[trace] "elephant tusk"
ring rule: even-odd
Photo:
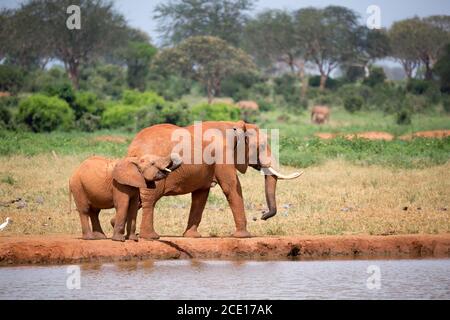
[[[163,170],[170,173],[172,172],[170,169],[166,168],[163,169]]]
[[[283,180],[290,180],[295,179],[299,177],[304,173],[303,171],[299,172],[296,172],[289,175],[284,175],[278,172],[273,168],[271,167],[267,167],[269,168],[263,168],[263,172],[266,174],[272,174],[276,176],[280,179]]]

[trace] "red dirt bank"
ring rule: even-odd
[[[285,259],[294,258],[302,260],[319,259],[386,258],[416,258],[431,257],[450,258],[450,233],[441,235],[408,235],[386,236],[317,236],[253,238],[249,239],[217,238],[190,239],[174,237],[166,237],[156,241],[145,241],[120,243],[109,240],[93,241],[85,241],[69,236],[26,236],[0,237],[0,265],[37,264],[59,264],[87,262],[102,262],[149,259],[181,259],[186,258],[209,259]]]

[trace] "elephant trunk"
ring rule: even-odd
[[[277,181],[278,179],[276,175],[265,175],[265,193],[268,210],[264,211],[262,216],[261,218],[262,220],[266,220],[276,215],[277,211],[276,198],[276,187]]]

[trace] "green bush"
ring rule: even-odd
[[[450,113],[450,96],[446,95],[448,96],[446,96],[442,99],[442,103],[444,111],[448,113]]]
[[[75,93],[73,89],[71,84],[68,82],[58,82],[60,83],[56,83],[48,85],[43,91],[49,96],[55,96],[66,101],[71,107],[75,101]]]
[[[133,90],[125,90],[122,94],[122,103],[127,105],[142,106],[158,106],[162,107],[165,103],[165,99],[156,93],[151,91],[141,92]]]
[[[276,95],[281,95],[288,106],[289,107],[294,107],[294,108],[298,107],[300,100],[300,85],[296,77],[291,74],[286,74],[282,76],[274,79],[274,91]]]
[[[90,65],[80,69],[80,90],[95,92],[99,98],[111,97],[115,99],[119,98],[125,88],[127,88],[126,71],[122,66],[109,64],[99,64],[94,66]]]
[[[86,113],[96,116],[100,116],[105,109],[105,103],[97,98],[99,97],[95,93],[91,92],[81,91],[75,92],[75,101],[71,105],[72,109],[73,109],[77,120],[79,119]]]
[[[0,129],[9,129],[12,123],[12,116],[10,111],[7,107],[0,105]]]
[[[271,102],[265,99],[257,99],[256,101],[259,107],[259,110],[262,112],[272,111],[276,109],[275,105]]]
[[[409,92],[416,95],[421,95],[425,93],[431,86],[432,85],[430,81],[423,80],[419,79],[409,79],[407,83],[406,88],[407,92]]]
[[[411,124],[411,112],[405,108],[403,109],[402,109],[397,112],[396,123],[400,125],[407,125]]]
[[[184,95],[189,93],[191,89],[193,82],[192,80],[183,78],[178,76],[172,75],[165,77],[158,75],[152,75],[152,78],[148,82],[147,89],[155,92],[167,100],[172,101],[179,99]]]
[[[149,91],[145,92],[140,92],[132,90],[125,90],[122,94],[122,99],[119,103],[111,105],[104,110],[101,123],[103,127],[110,128],[118,128],[122,127],[133,130],[143,128],[155,124],[165,122],[164,110],[168,110],[167,103],[164,98],[163,98],[154,92]]]
[[[116,104],[111,106],[107,107],[103,113],[101,121],[101,126],[107,128],[111,128],[109,129],[115,128],[126,127],[130,129],[135,129],[135,125],[137,120],[137,114],[140,108],[136,106],[132,105]]]
[[[48,70],[37,69],[30,72],[26,75],[25,82],[24,86],[22,90],[28,92],[45,92],[49,87],[53,87],[60,86],[64,83],[70,83],[67,75],[64,69],[60,67],[55,66]]]
[[[97,130],[101,128],[101,117],[97,115],[94,115],[90,113],[84,113],[76,122],[76,126],[79,130],[87,132],[92,132]]]
[[[234,106],[222,103],[209,104],[205,103],[192,107],[191,112],[194,121],[236,121],[240,119],[240,109]]]
[[[9,92],[14,93],[18,92],[21,88],[23,86],[25,77],[23,71],[19,68],[15,66],[7,65],[0,65],[0,91],[5,91]]]
[[[340,83],[339,81],[330,77],[328,77],[325,84],[325,88],[333,90],[339,87]],[[309,81],[309,86],[317,88],[320,87],[320,82],[321,76],[319,75],[315,75],[317,76],[311,76],[308,81]]]
[[[57,97],[50,97],[40,94],[36,94],[21,101],[19,105],[19,111],[17,115],[17,121],[24,124],[35,132],[47,132],[59,129],[66,130],[72,127],[74,120],[74,114],[67,102]]]
[[[369,77],[368,77],[363,80],[363,84],[371,87],[375,87],[376,85],[383,84],[386,79],[386,75],[383,68],[374,66],[370,68],[370,73]]]
[[[344,108],[349,112],[353,113],[353,112],[361,110],[362,107],[364,103],[364,99],[359,96],[353,95],[344,98]]]

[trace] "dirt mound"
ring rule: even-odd
[[[401,140],[410,140],[414,138],[441,138],[439,139],[445,138],[450,136],[450,130],[433,130],[431,131],[420,131],[415,133],[403,135],[398,138]]]
[[[128,241],[124,243],[108,240],[86,241],[70,236],[32,236],[0,237],[0,265],[35,264],[60,264],[86,262],[101,262],[127,260],[158,259],[293,259],[310,260],[314,259],[395,258],[416,258],[431,257],[450,258],[450,234],[436,235],[356,236],[309,236],[287,237],[273,237],[242,239],[228,238],[207,238],[193,239],[173,237],[167,237],[152,241],[141,240],[138,242]]]
[[[391,141],[395,138],[392,134],[385,132],[379,132],[374,131],[370,132],[363,132],[354,134],[350,134],[345,136],[347,139],[351,140],[355,138],[365,139],[372,140],[380,140]]]
[[[394,139],[394,137],[391,133],[383,132],[372,131],[370,132],[365,132],[349,134],[343,135],[344,134],[328,133],[316,133],[315,136],[320,138],[321,139],[333,139],[337,137],[343,137],[346,139],[351,140],[356,138],[372,140],[381,140],[390,141]]]
[[[104,135],[106,136],[98,136],[93,139],[95,141],[105,142],[122,143],[126,143],[127,141],[127,140],[125,137],[117,136]]]
[[[327,140],[336,138],[338,135],[339,134],[327,133],[315,133],[315,136],[321,139]]]

